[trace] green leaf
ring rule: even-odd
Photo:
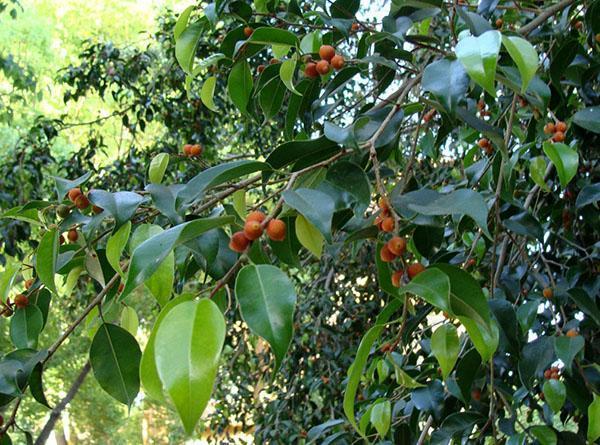
[[[551,380],[546,380],[543,386],[543,390],[544,398],[554,413],[559,413],[566,399],[566,387],[562,382],[558,380],[550,379]]]
[[[393,272],[392,268],[388,262],[384,262],[381,258],[380,253],[384,245],[384,242],[378,242],[376,247],[375,256],[375,261],[377,269],[377,275],[379,287],[385,292],[394,297],[400,296],[399,289],[393,286],[391,281],[391,277]]]
[[[577,151],[562,143],[554,143],[547,141],[543,143],[543,149],[544,151],[556,168],[561,184],[564,189],[577,173],[579,158]]]
[[[138,344],[133,336],[123,328],[109,323],[103,323],[98,329],[93,339],[90,349],[90,362],[96,379],[102,388],[115,399],[131,407],[139,391],[140,384],[139,377],[139,367],[141,352]]]
[[[144,199],[141,195],[133,192],[117,192],[113,193],[102,190],[91,190],[88,196],[90,201],[94,204],[102,208],[105,212],[113,217],[117,228],[124,224],[134,216],[137,209]]]
[[[318,162],[326,156],[332,156],[341,150],[341,147],[336,143],[324,137],[308,140],[300,140],[283,143],[270,153],[266,161],[273,169],[278,169],[297,161],[306,161],[310,162],[314,159],[314,163]]]
[[[295,221],[295,228],[297,237],[302,246],[309,250],[316,258],[320,259],[322,254],[323,246],[325,240],[321,232],[302,215],[298,215]]]
[[[186,8],[179,16],[174,27],[174,37],[176,41],[181,35],[186,28],[191,14],[196,6],[192,5]]]
[[[186,246],[193,252],[196,262],[214,279],[220,279],[225,275],[238,259],[238,255],[229,248],[230,236],[225,233],[221,228],[208,231],[197,238],[187,243]]]
[[[133,308],[129,306],[124,306],[121,315],[120,324],[122,328],[129,332],[132,336],[136,336],[139,324],[139,320],[136,312]]]
[[[150,183],[159,184],[162,182],[165,173],[169,163],[169,155],[166,153],[160,153],[154,156],[150,164],[148,175]]]
[[[283,29],[270,27],[260,27],[255,29],[248,41],[253,43],[262,44],[274,44],[298,47],[299,43],[298,39],[294,33]]]
[[[39,244],[36,255],[36,271],[40,280],[49,290],[55,294],[57,293],[54,278],[56,270],[56,263],[58,254],[59,242],[59,234],[57,228],[50,230],[44,234]]]
[[[590,443],[594,443],[600,436],[600,398],[597,394],[593,394],[593,402],[589,405],[588,410],[588,423],[587,438]]]
[[[576,200],[576,205],[578,209],[585,206],[596,202],[600,200],[600,183],[596,183],[594,184],[590,184],[585,186],[579,193]]]
[[[252,74],[248,62],[243,60],[235,64],[231,70],[228,79],[228,92],[233,102],[242,113],[246,113],[246,109],[252,92],[253,84]]]
[[[213,100],[217,78],[213,76],[211,76],[204,82],[201,89],[200,96],[202,102],[206,107],[212,111],[217,112],[218,110]]]
[[[577,354],[583,349],[585,342],[584,338],[580,335],[573,337],[569,337],[565,335],[554,338],[554,348],[556,355],[564,364],[566,369],[570,371],[571,369],[572,363]]]
[[[328,194],[317,190],[305,188],[299,188],[295,190],[286,190],[282,195],[284,200],[287,205],[296,210],[315,226],[318,229],[328,242],[331,242],[331,226],[333,214],[335,210],[334,202]]]
[[[361,379],[364,370],[373,345],[385,327],[387,322],[396,310],[401,306],[402,302],[400,299],[393,299],[382,311],[377,318],[375,325],[368,330],[361,340],[354,361],[348,371],[348,377],[344,395],[343,406],[344,412],[354,429],[364,438],[364,433],[359,427],[356,421],[354,401]]]
[[[583,128],[592,132],[600,134],[600,106],[593,106],[578,111],[573,117],[573,123]]]
[[[537,52],[531,44],[526,40],[517,36],[508,36],[504,35],[502,38],[502,42],[519,70],[522,81],[521,93],[525,93],[530,82],[535,75],[538,68],[539,61]]]
[[[191,75],[193,72],[194,60],[197,47],[204,28],[200,22],[196,22],[187,27],[184,31],[180,33],[176,41],[175,48],[175,55],[178,62],[182,69],[187,73]]]
[[[198,219],[178,225],[155,235],[140,244],[133,252],[124,289],[119,298],[121,301],[139,285],[146,281],[159,267],[175,247],[192,239],[211,229],[233,222],[233,217],[225,217]]]
[[[279,369],[282,361],[289,347],[293,333],[293,315],[297,296],[294,287],[287,275],[275,266],[267,265],[248,265],[241,269],[237,276],[235,286],[235,292],[242,317],[252,331],[264,339],[270,344],[276,359],[275,369]]]
[[[265,121],[276,115],[281,109],[286,91],[286,88],[283,82],[277,78],[273,78],[264,86],[260,92],[259,102],[265,116]]]
[[[449,323],[441,326],[431,335],[431,351],[438,361],[442,370],[442,375],[445,380],[452,370],[458,358],[459,352],[459,340],[456,327]]]
[[[442,59],[428,65],[425,69],[423,73],[422,87],[424,91],[429,91],[437,98],[448,111],[452,111],[461,99],[465,99],[469,84],[469,79],[463,65],[457,60]]]
[[[530,171],[530,175],[534,182],[542,188],[543,190],[548,191],[550,190],[545,180],[545,175],[547,164],[543,156],[538,156],[531,159],[529,166]]]
[[[184,294],[168,302],[159,314],[155,322],[144,351],[141,358],[140,367],[140,375],[144,390],[147,395],[156,400],[165,403],[162,384],[160,380],[156,366],[155,355],[155,342],[156,334],[160,325],[168,312],[177,305],[194,299],[194,295],[190,293]]]
[[[529,432],[539,441],[540,445],[557,445],[557,440],[556,433],[549,427],[539,425],[541,426],[534,426],[529,429]]]
[[[23,349],[36,349],[39,335],[43,327],[43,315],[39,308],[33,304],[29,304],[26,308],[18,308],[15,312],[10,321],[10,336],[12,341],[16,348]]]
[[[313,31],[304,35],[300,43],[300,49],[303,54],[309,53],[318,53],[319,50],[322,43],[321,33],[318,31]]]
[[[106,245],[106,257],[108,262],[114,270],[123,276],[124,275],[120,266],[120,261],[121,255],[129,239],[131,228],[131,221],[129,221],[123,225],[113,234],[109,238]]]
[[[91,176],[92,172],[91,171],[74,180],[70,180],[57,177],[53,177],[55,181],[58,200],[61,203],[70,189],[75,188],[86,182]]]
[[[234,209],[240,218],[244,219],[246,215],[246,192],[244,188],[233,193],[232,197],[232,201]]]
[[[0,301],[5,303],[9,295],[11,289],[14,283],[14,280],[20,270],[20,264],[12,259],[12,257],[8,257],[3,271],[0,276]]]
[[[280,70],[280,77],[286,87],[293,93],[301,96],[301,93],[297,91],[293,84],[293,80],[296,64],[296,59],[289,59],[284,61],[281,65]]]
[[[391,421],[391,404],[389,400],[386,400],[381,402],[376,403],[372,408],[370,416],[370,423],[374,426],[380,437],[384,438],[389,430]]]
[[[458,60],[462,63],[470,77],[478,84],[484,88],[488,93],[494,97],[496,96],[494,85],[497,61],[501,44],[501,33],[497,31],[488,31],[477,37],[468,36],[459,41],[455,50]]]
[[[154,344],[155,363],[162,386],[174,404],[187,434],[191,433],[209,401],[218,368],[222,348],[224,343],[226,326],[223,316],[217,305],[207,298],[197,301],[186,301],[176,305],[167,312],[157,329]]]
[[[446,312],[451,313],[449,298],[450,292],[450,281],[447,275],[438,269],[427,269],[415,277],[406,285],[400,288],[401,294],[409,293],[417,295],[434,306]]]

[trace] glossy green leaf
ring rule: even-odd
[[[0,302],[6,302],[7,298],[9,297],[10,291],[14,283],[15,278],[20,270],[20,264],[9,257],[4,267],[4,269],[0,274]]]
[[[302,215],[298,215],[295,221],[295,225],[296,235],[300,243],[316,257],[320,260],[322,253],[323,247],[325,239],[319,230],[313,225]]]
[[[558,380],[551,379],[544,382],[543,386],[543,390],[544,398],[554,413],[558,413],[564,404],[566,400],[566,389],[565,384]]]
[[[186,301],[176,305],[167,312],[157,329],[154,344],[155,363],[162,386],[175,406],[187,434],[191,433],[209,401],[218,368],[222,348],[224,343],[226,326],[223,316],[217,305],[207,298],[199,301]]]
[[[253,80],[251,71],[248,62],[243,60],[235,64],[231,70],[228,79],[228,92],[231,99],[238,109],[243,113],[245,113],[250,98],[253,86]]]
[[[178,62],[181,67],[186,73],[191,74],[193,73],[194,61],[196,50],[204,27],[200,22],[196,22],[187,27],[185,30],[180,33],[175,43],[175,55]]]
[[[554,338],[554,348],[556,355],[564,364],[566,369],[570,370],[574,359],[578,353],[582,350],[585,344],[584,338],[580,335],[573,337],[569,337],[565,335]]]
[[[521,93],[525,93],[530,82],[535,75],[539,64],[538,55],[534,47],[526,40],[517,36],[508,36],[504,35],[502,38],[502,42],[519,70],[522,82]]]
[[[595,133],[600,134],[600,106],[593,106],[578,111],[573,117],[573,123],[585,129]]]
[[[389,430],[391,421],[391,404],[389,400],[385,400],[377,403],[373,406],[371,411],[370,418],[370,423],[374,426],[380,437],[384,438]]]
[[[192,250],[196,261],[213,279],[220,279],[225,275],[238,259],[238,255],[229,248],[230,236],[221,228],[211,230],[201,235],[197,238],[187,243],[185,246]]]
[[[57,177],[53,177],[55,181],[58,200],[61,203],[70,189],[78,187],[87,181],[91,177],[92,171],[86,173],[78,178],[74,180],[70,180]]]
[[[298,39],[294,33],[283,29],[270,27],[260,27],[255,29],[248,41],[253,43],[264,44],[275,44],[292,46],[297,47],[299,43]]]
[[[265,116],[266,121],[278,113],[282,107],[286,91],[286,88],[283,82],[278,78],[274,78],[264,86],[260,92],[259,100],[260,106]]]
[[[121,255],[129,239],[131,228],[131,221],[129,221],[122,226],[113,234],[108,238],[106,246],[106,256],[107,260],[114,270],[120,274],[124,275],[120,266],[120,261]]]
[[[442,370],[442,375],[445,380],[452,370],[458,358],[459,350],[459,340],[457,331],[454,325],[448,323],[441,326],[432,333],[431,340],[431,351],[438,361]]]
[[[196,237],[209,230],[232,222],[234,217],[220,217],[212,218],[198,219],[178,225],[155,235],[140,244],[133,252],[124,289],[119,298],[123,300],[131,291],[151,277],[161,264],[176,246],[184,243]]]
[[[23,349],[27,348],[36,350],[39,336],[42,330],[44,321],[42,313],[38,307],[30,303],[27,307],[17,309],[10,320],[10,336],[12,341],[16,348]]]
[[[557,440],[556,433],[549,427],[539,425],[541,426],[535,426],[530,428],[529,432],[539,441],[540,445],[557,445]]]
[[[148,173],[149,183],[160,184],[162,181],[169,163],[169,155],[166,153],[160,153],[153,157],[152,161],[151,161]]]
[[[202,102],[206,107],[212,111],[217,112],[218,110],[214,102],[214,95],[217,78],[212,76],[207,79],[204,82],[201,89],[200,96]]]
[[[590,443],[594,443],[600,436],[600,396],[594,393],[592,402],[588,408],[588,423],[587,438]]]
[[[120,321],[120,326],[127,331],[134,337],[137,333],[139,324],[139,320],[136,312],[133,308],[129,306],[125,306],[122,311]]]
[[[235,286],[235,292],[242,317],[251,330],[269,343],[276,358],[275,369],[279,369],[282,361],[289,347],[293,333],[293,315],[297,297],[293,285],[286,274],[276,267],[262,264],[264,265],[248,265],[241,269],[237,276]]]
[[[246,215],[246,192],[243,188],[233,193],[232,198],[233,207],[240,218],[244,219]]]
[[[441,59],[428,65],[423,72],[422,87],[424,91],[428,91],[438,98],[438,99],[447,110],[452,111],[461,99],[465,99],[469,84],[469,79],[463,65],[457,60]]]
[[[538,156],[531,159],[529,166],[530,171],[530,175],[534,182],[538,185],[545,191],[549,191],[550,190],[545,180],[545,175],[547,164],[543,156]]]
[[[183,294],[167,303],[157,317],[141,358],[140,367],[140,378],[146,394],[157,401],[165,402],[162,384],[156,367],[155,354],[155,343],[156,333],[162,321],[170,310],[177,305],[184,302],[193,300],[195,295],[191,294]]]
[[[470,77],[478,84],[484,88],[489,94],[495,97],[496,93],[494,83],[497,61],[501,44],[501,33],[497,31],[487,31],[477,37],[472,36],[468,36],[459,41],[455,50],[458,60],[462,63]]]
[[[450,282],[448,276],[438,269],[427,269],[415,277],[406,285],[399,289],[402,294],[409,293],[417,295],[429,303],[438,308],[449,313],[451,312],[449,299],[450,291]]]
[[[281,64],[280,73],[280,77],[285,86],[294,94],[301,95],[301,93],[296,90],[293,83],[293,79],[296,66],[296,59],[288,59]]]
[[[596,202],[600,200],[600,183],[596,183],[594,184],[590,184],[585,186],[579,193],[576,200],[576,205],[578,209],[585,206]]]
[[[554,165],[557,171],[561,185],[565,188],[577,173],[579,158],[577,151],[562,143],[554,143],[546,141],[543,145],[543,149]]]
[[[321,32],[317,31],[313,31],[304,35],[300,43],[300,48],[302,53],[318,53],[320,47],[322,44]]]
[[[315,226],[318,229],[328,242],[331,242],[331,225],[333,214],[335,210],[334,203],[329,195],[317,190],[305,188],[299,188],[295,190],[286,190],[282,195],[284,200],[287,205],[296,210]]]
[[[55,276],[59,244],[59,234],[57,229],[51,229],[45,233],[40,242],[36,254],[36,272],[41,282],[51,291],[56,295]]]
[[[297,161],[302,161],[315,159],[314,164],[324,156],[328,154],[333,155],[342,149],[338,144],[323,137],[320,138],[308,140],[300,140],[283,143],[270,153],[266,161],[272,168],[277,169],[293,163]]]
[[[184,9],[178,18],[174,27],[173,31],[175,40],[177,40],[181,35],[186,28],[189,21],[189,17],[194,10],[196,6],[192,5]]]
[[[96,379],[102,388],[115,399],[131,407],[139,391],[140,384],[139,377],[139,365],[141,357],[141,352],[138,344],[133,336],[123,328],[109,323],[103,323],[98,329],[91,344],[89,358]]]
[[[90,201],[94,204],[100,207],[107,213],[112,216],[115,220],[116,227],[119,227],[131,219],[134,215],[137,209],[144,199],[141,195],[133,192],[117,192],[113,193],[102,190],[92,190],[88,195]]]

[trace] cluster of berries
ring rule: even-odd
[[[86,195],[82,192],[80,188],[73,188],[68,191],[67,198],[80,210],[85,210],[90,206],[90,202]],[[57,213],[63,218],[67,217],[70,211],[69,206],[60,205],[57,209]],[[92,208],[93,213],[98,214],[102,212],[103,208],[93,205]]]
[[[252,211],[246,218],[244,226],[244,230],[234,233],[230,239],[229,248],[234,251],[240,253],[244,252],[248,247],[251,242],[257,239],[262,235],[266,227],[266,232],[269,238],[274,241],[284,241],[286,234],[286,226],[283,220],[277,219],[273,219],[269,220],[265,228],[266,215],[260,211]]]
[[[552,135],[552,142],[563,142],[565,139],[565,132],[567,131],[567,127],[566,123],[562,121],[559,121],[555,124],[551,122],[547,123],[544,127],[544,133],[548,135]]]
[[[552,367],[544,371],[544,378],[547,380],[558,380],[560,375],[559,372],[559,368],[555,367]]]
[[[190,157],[196,157],[201,155],[203,150],[203,147],[199,144],[185,144],[183,147],[183,152],[185,156]]]
[[[385,198],[381,197],[378,202],[380,213],[376,217],[374,221],[374,225],[378,227],[380,231],[391,233],[395,227],[395,223],[394,219],[391,215],[389,204]]]
[[[343,56],[339,54],[336,54],[335,48],[330,45],[322,45],[319,50],[319,56],[322,59],[315,63],[309,59],[305,66],[304,74],[310,78],[315,78],[321,75],[325,75],[330,72],[332,67],[337,70],[339,70],[343,68],[345,64],[345,60]]]

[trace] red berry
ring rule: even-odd
[[[232,235],[229,245],[229,248],[234,251],[240,253],[244,252],[247,248],[250,242],[250,241],[245,235],[243,231],[238,231]]]
[[[331,61],[332,59],[335,55],[335,49],[333,46],[329,45],[322,45],[319,50],[319,54],[320,58],[327,61]]]
[[[327,60],[320,60],[316,65],[316,70],[319,74],[324,75],[328,74],[332,68]]]
[[[277,219],[272,219],[268,224],[266,230],[267,234],[271,240],[276,241],[284,241],[286,234],[286,226],[283,220]]]

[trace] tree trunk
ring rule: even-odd
[[[67,394],[52,410],[48,420],[42,430],[34,445],[44,445],[48,439],[50,434],[54,428],[54,427],[62,412],[74,397],[80,388],[91,368],[89,361],[88,361],[81,370],[81,372],[73,383]]]

